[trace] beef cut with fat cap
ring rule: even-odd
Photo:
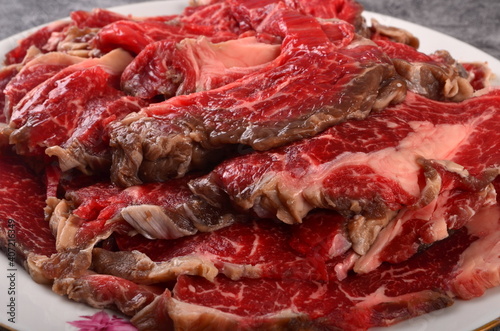
[[[362,121],[350,121],[333,127],[318,136],[266,152],[254,153],[225,161],[206,176],[191,182],[192,190],[215,206],[230,202],[245,210],[252,210],[262,217],[275,217],[289,224],[299,222],[313,208],[326,208],[336,210],[352,220],[349,228],[351,241],[359,254],[366,253],[382,228],[404,208],[417,210],[436,202],[445,189],[448,176],[461,178],[450,182],[454,188],[470,192],[470,200],[479,195],[486,198],[489,183],[498,175],[500,164],[500,151],[496,134],[499,130],[499,117],[500,95],[497,90],[488,94],[458,103],[442,103],[409,93],[405,102],[373,115]],[[447,221],[440,218],[440,225]],[[474,210],[482,205],[477,203]]]
[[[262,68],[220,88],[171,98],[163,102],[152,105],[114,124],[110,132],[113,155],[112,179],[116,184],[128,186],[144,181],[159,180],[182,175],[194,168],[206,166],[206,158],[216,150],[232,144],[244,144],[259,150],[265,150],[316,134],[330,126],[349,119],[363,119],[374,109],[379,110],[394,101],[400,101],[405,91],[404,84],[396,75],[390,59],[373,43],[356,35],[352,25],[338,20],[320,22],[313,17],[303,15],[286,7],[282,2],[271,3],[264,12],[258,8],[253,8],[254,1],[242,1],[238,8],[247,12],[245,17],[257,32],[275,35],[283,38],[281,53],[278,57]]]

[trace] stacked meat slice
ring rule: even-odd
[[[17,259],[37,282],[51,284],[54,292],[97,308],[112,308],[129,316],[137,329],[298,330],[306,329],[357,330],[389,325],[451,305],[455,299],[471,299],[500,284],[500,143],[500,90],[489,87],[485,67],[459,64],[445,50],[428,55],[417,51],[418,40],[408,32],[378,24],[368,27],[362,17],[362,6],[351,0],[316,1],[296,0],[201,0],[178,15],[139,18],[101,10],[73,12],[70,21],[51,24],[25,39],[6,56],[6,66],[0,70],[0,106],[4,107],[0,127],[0,243],[10,255],[14,228]]]

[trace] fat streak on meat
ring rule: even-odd
[[[257,38],[252,36],[219,43],[212,43],[204,37],[193,39],[186,38],[180,42],[176,42],[169,39],[150,44],[136,57],[123,73],[121,83],[123,90],[132,95],[146,99],[150,99],[160,95],[167,97],[214,89],[232,82],[258,69],[278,56],[281,45],[259,42]]]

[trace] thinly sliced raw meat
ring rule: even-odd
[[[32,261],[33,266],[45,279],[77,278],[86,273],[92,263],[92,251],[96,245],[106,240],[114,233],[126,234],[139,232],[150,238],[165,238],[170,239],[191,235],[199,231],[212,231],[230,224],[239,218],[223,210],[213,208],[202,201],[198,201],[198,210],[186,214],[183,205],[189,201],[198,200],[189,190],[186,183],[189,178],[181,178],[170,182],[150,184],[136,187],[130,187],[124,190],[106,182],[102,182],[72,190],[71,185],[67,187],[66,198],[58,201],[51,201],[50,209],[51,213],[49,225],[56,242],[57,254],[47,257],[38,257]],[[77,188],[79,183],[73,183]],[[53,181],[59,178],[55,176]]]
[[[43,156],[47,147],[62,145],[74,134],[78,134],[77,130],[81,128],[88,130],[93,126],[100,126],[105,119],[98,117],[107,112],[109,104],[124,96],[123,92],[113,87],[118,84],[120,75],[125,67],[132,59],[130,55],[121,49],[99,59],[91,59],[69,66],[65,68],[30,91],[14,108],[11,119],[10,125],[13,129],[10,138],[11,143],[16,145],[17,153],[26,155]]]
[[[176,26],[158,22],[119,21],[102,28],[93,40],[91,44],[93,48],[99,49],[103,53],[107,53],[115,49],[120,48],[124,49],[136,55],[138,54],[150,44],[157,41],[168,39],[179,41],[187,37],[193,37],[195,36],[180,32]],[[120,37],[125,34],[127,38]]]
[[[186,7],[182,13],[174,19],[172,23],[178,23],[187,32],[195,34],[207,36],[213,34],[225,39],[233,35],[240,35],[248,30],[249,27],[241,26],[241,22],[238,22],[233,15],[232,9],[229,1],[214,1],[214,2],[202,5]]]
[[[61,32],[69,26],[72,23],[68,21],[58,21],[41,28],[18,42],[18,46],[10,51],[5,55],[5,64],[14,64],[23,62],[24,59],[29,49],[33,46],[37,48],[44,53],[56,50],[51,47],[47,47],[49,41],[53,34]]]
[[[173,280],[181,274],[198,275],[212,280],[220,273],[234,280],[244,278],[302,279],[327,281],[329,277],[336,277],[336,275],[327,275],[326,263],[335,264],[333,258],[340,257],[343,261],[345,252],[351,247],[345,236],[345,232],[341,228],[345,220],[338,214],[329,211],[313,213],[303,223],[294,227],[268,220],[260,220],[238,223],[214,232],[200,234],[175,240],[148,240],[141,236],[132,237],[125,235],[115,234],[114,238],[118,249],[117,253],[95,248],[93,255],[94,270],[100,273],[115,275],[141,284],[153,284]],[[325,233],[323,238],[314,237]],[[291,247],[299,247],[295,252]]]
[[[289,242],[290,247],[297,252],[313,258],[319,258],[327,260],[340,256],[348,251],[351,247],[347,232],[345,228],[345,224],[346,220],[340,215],[334,212],[328,211],[316,211],[308,214],[303,223],[293,226],[290,230],[292,233]]]
[[[91,11],[85,11],[79,10],[71,12],[70,16],[75,25],[80,29],[89,28],[102,28],[107,25],[118,21],[131,19],[132,17],[128,15],[124,15],[100,8],[96,8]]]
[[[5,111],[6,105],[6,94],[4,90],[9,83],[18,73],[20,69],[20,65],[14,64],[12,65],[6,66],[0,69],[0,110],[2,110],[0,113],[0,123],[8,123],[7,116]]]
[[[9,143],[9,134],[10,130],[7,124],[5,123],[0,122],[0,155],[3,155],[8,153],[11,149],[11,147]]]
[[[178,43],[168,40],[161,41],[148,45],[132,62],[123,73],[121,83],[123,90],[132,95],[146,99],[152,98],[162,94],[167,97],[214,89],[232,82],[258,69],[278,56],[280,49],[280,45],[272,45],[260,42],[254,37],[246,37],[219,43],[211,43],[205,38],[191,39],[187,38]]]
[[[184,13],[167,22],[151,21],[137,21],[123,20],[112,23],[102,28],[98,33],[91,43],[92,47],[96,48],[105,53],[117,48],[122,48],[137,55],[149,44],[157,41],[164,40],[180,41],[185,38],[195,38],[199,36],[205,36],[214,42],[218,42],[237,38],[243,32],[231,14],[229,7],[225,2],[205,6],[193,7],[190,9],[186,9]]]
[[[446,238],[452,230],[460,229],[469,222],[478,210],[496,203],[496,193],[492,185],[486,185],[483,189],[484,184],[480,185],[479,190],[470,190],[464,189],[460,180],[468,177],[457,174],[451,178],[445,171],[450,169],[442,169],[441,180],[441,187],[437,195],[429,204],[422,208],[407,207],[401,210],[398,214],[378,235],[372,246],[356,261],[353,267],[356,272],[368,272],[374,270],[383,262],[399,263],[406,260],[414,254],[435,242]]]
[[[411,32],[403,29],[390,26],[383,25],[379,23],[376,19],[371,19],[371,25],[369,29],[370,39],[376,42],[381,41],[387,41],[387,40],[406,45],[410,46],[415,49],[418,49],[420,42],[418,38],[414,36]]]
[[[17,156],[3,154],[0,159],[0,186],[2,190],[0,197],[0,245],[11,262],[18,261],[29,271],[34,280],[38,282],[47,282],[46,278],[42,276],[32,264],[32,259],[49,256],[56,252],[56,243],[44,215],[45,201],[46,197],[44,184],[41,178],[31,171],[25,163]]]
[[[287,8],[298,12],[304,15],[316,17],[322,19],[339,19],[347,22],[355,26],[357,33],[364,29],[364,20],[361,15],[363,8],[361,4],[355,1],[347,0],[335,0],[326,2],[319,0],[287,0],[283,1],[269,0],[229,0],[233,14],[241,25],[247,24],[251,21],[250,25],[254,24],[258,21],[262,21],[272,7],[280,2]]]
[[[169,21],[177,17],[179,15],[171,15],[144,17],[138,17],[130,15],[124,15],[119,13],[104,9],[100,8],[96,8],[91,11],[75,11],[71,12],[70,16],[72,20],[77,27],[81,29],[88,28],[102,28],[108,25],[118,21],[128,20],[141,21],[153,21],[164,22]]]
[[[142,309],[154,300],[155,297],[161,293],[164,289],[141,285],[113,276],[96,274],[90,272],[77,278],[65,278],[57,279],[53,285],[53,292],[66,296],[73,301],[85,303],[93,307],[100,309],[114,309],[119,311],[126,315],[133,316]]]
[[[481,210],[475,217],[483,222],[471,222],[466,226],[469,233],[482,239],[473,242],[469,248],[462,254],[454,272],[454,276],[450,285],[450,291],[460,298],[468,300],[483,295],[487,289],[495,287],[500,285],[500,222],[495,222],[495,219],[500,219],[500,207],[497,205]],[[500,185],[496,185],[498,190]]]
[[[9,188],[8,192],[4,191],[1,196],[1,215],[0,219],[2,224],[1,229],[2,246],[5,248],[8,242],[16,243],[18,251],[20,254],[19,259],[24,261],[30,254],[49,255],[55,252],[55,241],[44,218],[43,210],[45,206],[45,188],[41,179],[37,177],[19,157],[3,155],[0,159],[0,179],[2,188]],[[15,238],[10,238],[7,233],[8,228],[15,234]]]
[[[4,112],[9,122],[14,108],[22,99],[26,94],[43,82],[52,77],[66,67],[82,62],[84,59],[57,52],[52,52],[50,53],[38,56],[23,66],[22,67],[18,74],[9,81],[4,90],[6,98],[6,105],[4,109]]]
[[[405,79],[409,90],[435,100],[448,101],[462,101],[473,96],[474,89],[469,80],[469,75],[462,66],[445,51],[440,51],[431,55],[427,55],[417,51],[413,47],[390,41],[384,40],[378,40],[377,45],[390,56],[398,73]]]
[[[114,100],[106,101],[100,109],[96,104],[90,106],[94,109],[89,109],[89,115],[83,114],[84,119],[72,133],[70,137],[62,144],[48,147],[44,152],[50,156],[57,156],[60,168],[65,171],[76,168],[86,174],[107,172],[111,165],[111,154],[109,148],[109,143],[110,139],[107,128],[111,122],[122,119],[129,114],[138,111],[149,103],[137,98],[128,96],[120,96]]]
[[[441,161],[447,172],[453,174],[459,172],[470,185],[466,190],[479,193],[498,174],[500,161],[499,148],[495,133],[500,132],[499,121],[500,92],[494,92],[459,103],[441,103],[410,93],[404,103],[387,109],[362,121],[350,121],[329,129],[319,136],[268,152],[255,153],[226,161],[205,177],[191,182],[192,190],[214,205],[231,202],[246,210],[252,209],[262,217],[277,217],[287,223],[299,222],[312,208],[333,208],[357,223],[359,231],[350,231],[350,239],[360,253],[366,252],[381,228],[402,208],[415,206],[421,208],[429,204],[436,197],[436,181],[441,179],[436,173]],[[426,160],[435,160],[438,164],[434,167],[425,167]],[[475,182],[482,183],[474,188]]]
[[[491,82],[490,82],[492,75],[492,70],[488,67],[487,63],[472,63],[462,63],[461,64],[469,74],[469,80],[475,91],[481,90],[487,88],[491,86]]]
[[[187,182],[191,177],[187,177],[160,183],[154,183],[122,189],[107,182],[103,182],[77,189],[67,191],[65,199],[60,201],[51,218],[51,226],[57,234],[58,242],[58,248],[71,248],[86,249],[94,245],[98,236],[100,240],[107,238],[114,231],[120,230],[125,233],[136,231],[149,238],[173,239],[194,234],[198,231],[210,231],[227,226],[239,218],[224,209],[215,209],[194,196],[187,186]],[[198,207],[188,213],[184,210],[184,205],[189,203]]]
[[[329,24],[328,35],[324,31],[322,26],[316,19],[283,8],[277,4],[262,24],[256,27],[257,31],[285,37],[280,56],[262,69],[218,89],[172,98],[164,102],[152,105],[116,124],[111,132],[114,155],[112,173],[114,182],[124,186],[140,183],[138,173],[143,166],[149,171],[142,179],[148,181],[153,175],[156,180],[182,175],[193,168],[205,166],[205,159],[213,149],[219,149],[231,144],[245,144],[259,150],[266,150],[305,137],[314,135],[330,126],[349,119],[360,119],[366,117],[372,109],[380,110],[391,102],[400,100],[405,91],[403,84],[394,75],[394,70],[388,58],[376,46],[356,37],[352,26],[339,20]]]
[[[148,307],[131,320],[141,329],[151,312],[167,312],[172,319],[175,327],[198,330],[216,324],[220,330],[251,329],[273,327],[296,330],[307,328],[321,329],[364,330],[376,326],[386,326],[451,305],[455,298],[470,298],[481,294],[481,292],[469,292],[466,296],[460,289],[456,291],[456,283],[460,276],[483,289],[498,285],[500,266],[497,256],[475,265],[471,262],[481,256],[480,249],[498,246],[498,235],[499,217],[488,212],[479,214],[469,223],[471,228],[458,230],[450,237],[436,244],[403,263],[393,265],[385,264],[375,271],[364,275],[352,275],[340,282],[319,283],[290,280],[256,280],[248,279],[233,281],[221,275],[212,282],[200,277],[190,276],[180,276],[171,296],[169,292],[158,298]],[[485,274],[487,269],[494,277],[488,277],[488,282],[470,275],[478,273]],[[484,222],[492,225],[493,233],[485,233]],[[484,231],[473,231],[474,224]],[[464,261],[468,261],[464,269]]]

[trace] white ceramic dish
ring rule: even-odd
[[[8,307],[10,297],[7,293],[10,285],[7,277],[10,272],[7,257],[0,253],[0,327],[22,331],[77,330],[82,329],[68,323],[72,321],[90,321],[86,316],[94,316],[94,321],[100,319],[102,327],[108,322],[108,330],[134,330],[131,326],[117,320],[113,323],[109,321],[115,313],[107,312],[109,318],[102,315],[100,311],[71,301],[52,292],[49,287],[40,285],[34,282],[20,266],[16,267],[15,323],[9,322]],[[428,314],[399,324],[388,328],[377,328],[373,330],[396,331],[429,331],[440,330],[469,331],[480,327],[495,319],[500,317],[500,287],[488,291],[483,297],[468,301],[458,301],[451,307]],[[422,51],[428,53],[441,49],[446,49],[459,61],[487,62],[497,76],[492,85],[500,85],[500,61],[485,53],[469,45],[448,36],[424,27],[391,17],[369,12],[365,12],[366,19],[375,18],[383,24],[400,27],[408,30],[420,38]],[[146,2],[111,8],[116,11],[137,16],[142,16],[180,13],[187,4],[188,0],[176,0],[172,1],[162,1]],[[29,30],[0,41],[0,57],[15,46],[17,40],[29,34]]]

